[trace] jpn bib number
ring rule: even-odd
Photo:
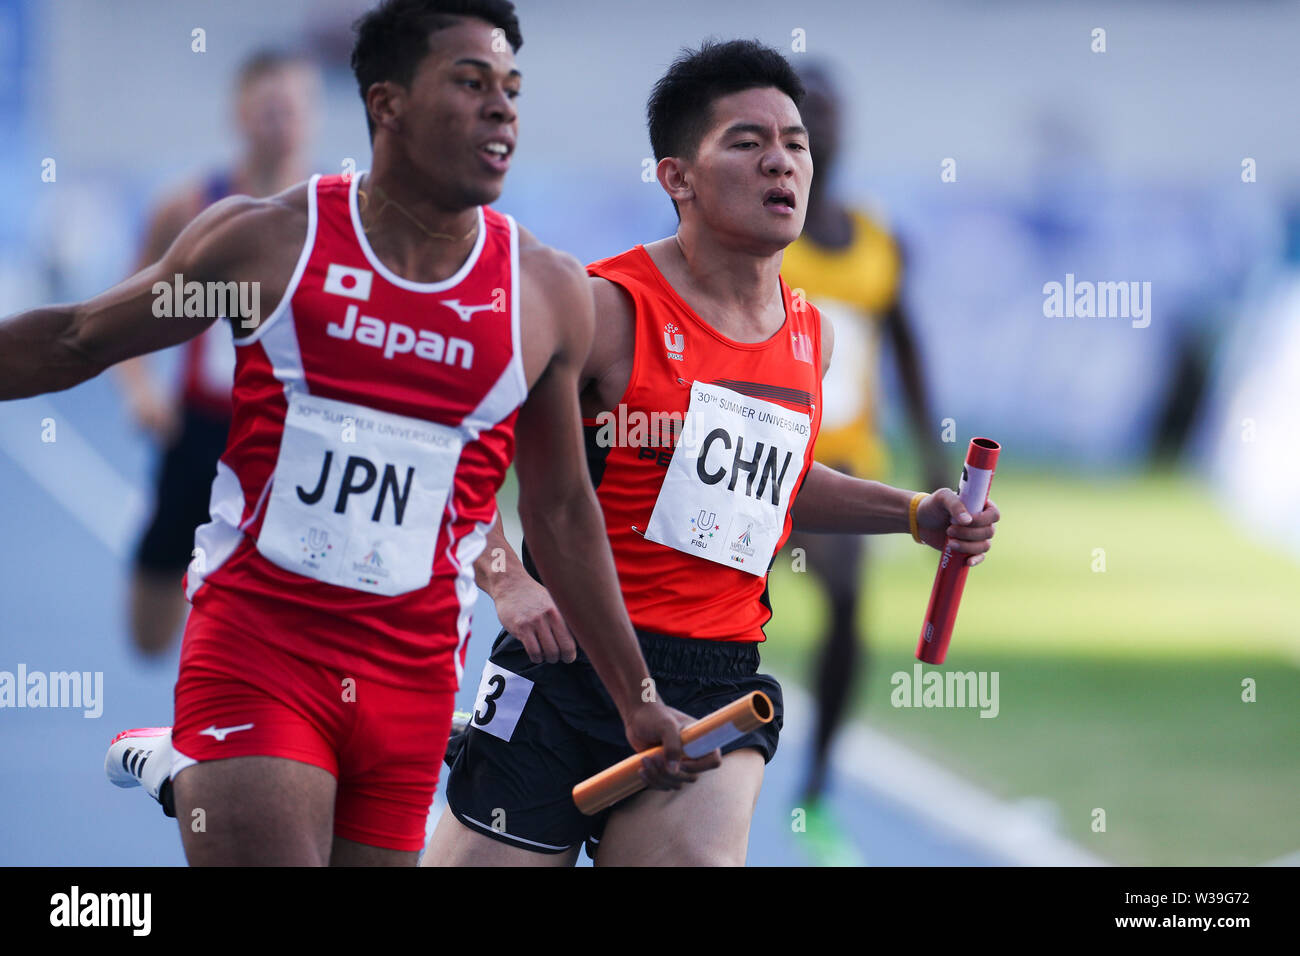
[[[418,589],[429,584],[440,521],[450,494],[463,443],[460,433],[447,426],[320,397],[291,392],[268,505],[257,543],[257,551],[278,567],[333,585],[391,597]]]

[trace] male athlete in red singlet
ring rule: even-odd
[[[483,205],[499,197],[516,137],[519,27],[506,0],[390,0],[360,19],[353,61],[373,137],[373,171],[354,177],[319,177],[269,200],[229,198],[198,216],[157,264],[85,304],[32,310],[0,324],[0,399],[69,388],[123,359],[190,339],[217,318],[156,319],[151,304],[178,275],[197,283],[256,283],[269,310],[255,322],[231,319],[238,346],[233,421],[186,586],[192,599],[175,696],[175,804],[187,857],[194,864],[413,864],[446,744],[474,597],[473,566],[496,514],[494,497],[517,445],[521,517],[555,597],[616,702],[628,741],[638,749],[663,742],[667,756],[642,762],[651,786],[676,788],[719,759],[683,760],[677,727],[686,717],[641,696],[649,675],[622,605],[599,511],[584,469],[576,381],[595,323],[582,267]]]
[[[594,818],[583,817],[570,798],[573,785],[628,755],[614,707],[568,635],[562,613],[530,576],[534,542],[502,573],[483,560],[476,570],[505,627],[486,666],[473,718],[451,761],[447,808],[426,851],[425,864],[573,864],[584,841],[597,865],[742,864],[765,763],[774,754],[781,725],[781,687],[757,669],[768,607],[765,575],[792,526],[810,532],[913,532],[938,549],[951,537],[960,552],[983,555],[999,512],[992,506],[972,519],[950,488],[923,495],[849,477],[812,461],[833,334],[814,306],[794,300],[779,274],[782,252],[801,232],[813,168],[797,106],[803,87],[779,53],[749,41],[705,45],[680,57],[656,86],[648,110],[660,182],[680,214],[677,234],[590,265],[600,331],[580,375],[590,473],[604,514],[624,597],[662,700],[700,717],[756,689],[768,693],[777,709],[775,721],[723,748],[722,766],[679,794],[643,793]],[[489,546],[506,547],[498,524]]]

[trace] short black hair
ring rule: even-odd
[[[508,0],[386,0],[354,22],[356,40],[351,57],[351,64],[364,103],[369,88],[377,82],[391,81],[408,88],[419,64],[429,51],[428,38],[431,33],[456,25],[457,18],[470,17],[483,20],[502,30],[505,38],[515,53],[521,48],[523,41],[514,4]],[[375,126],[367,108],[366,113],[369,132],[373,141]]]
[[[778,51],[753,40],[720,41],[710,38],[697,50],[684,49],[654,86],[647,107],[650,141],[656,162],[669,155],[693,159],[708,128],[714,102],[721,97],[754,88],[773,87],[785,93],[798,105],[803,98],[804,88],[793,68]]]

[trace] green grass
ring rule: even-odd
[[[1248,538],[1220,513],[1207,491],[1170,473],[1103,481],[1018,472],[1004,462],[993,493],[1004,515],[991,557],[970,576],[945,669],[998,671],[1001,709],[997,719],[981,719],[977,710],[894,708],[889,703],[891,673],[912,670],[914,649],[938,554],[900,536],[874,539],[861,620],[871,646],[870,669],[855,705],[868,722],[962,772],[1004,798],[1041,797],[1056,804],[1062,832],[1099,855],[1118,863],[1176,865],[1259,863],[1300,849],[1300,671],[1300,565]],[[789,675],[805,676],[827,613],[813,576],[791,572],[789,560],[779,559],[772,578],[774,616],[763,651],[765,662]],[[1091,832],[1093,808],[1106,811],[1106,833]],[[1257,702],[1242,702],[1244,678],[1256,680]],[[1098,547],[1104,550],[1105,571],[1093,571]]]

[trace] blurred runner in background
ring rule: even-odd
[[[885,480],[889,454],[880,433],[874,401],[880,371],[879,346],[882,331],[892,344],[921,460],[925,488],[945,487],[942,451],[935,432],[939,422],[931,417],[922,370],[907,314],[900,299],[903,261],[899,244],[887,229],[862,210],[850,207],[830,193],[831,175],[838,160],[842,134],[840,98],[827,66],[811,63],[798,71],[807,95],[800,108],[816,166],[803,233],[786,251],[781,269],[787,283],[830,319],[835,328],[835,357],[823,385],[822,427],[815,446],[816,460],[841,472],[872,480]],[[803,796],[810,841],[819,857],[853,844],[838,838],[821,800],[825,787],[831,741],[843,719],[856,682],[860,660],[857,626],[867,540],[860,534],[811,534],[794,532],[790,548],[802,548],[807,567],[825,586],[831,615],[812,680],[817,717],[812,754]]]
[[[180,579],[191,559],[195,528],[209,520],[209,494],[217,460],[225,446],[231,415],[231,390],[235,360],[229,325],[218,321],[201,335],[178,347],[182,356],[179,380],[174,386],[162,385],[151,372],[147,355],[118,365],[118,377],[133,420],[156,440],[163,453],[157,469],[152,516],[135,551],[129,606],[131,636],[136,649],[149,656],[161,655],[172,647],[188,607]],[[204,208],[232,194],[268,197],[308,178],[307,152],[317,111],[318,73],[310,62],[291,53],[268,50],[251,55],[239,69],[235,92],[235,122],[242,150],[234,165],[187,184],[162,202],[152,214],[134,271],[159,261],[177,236]]]

